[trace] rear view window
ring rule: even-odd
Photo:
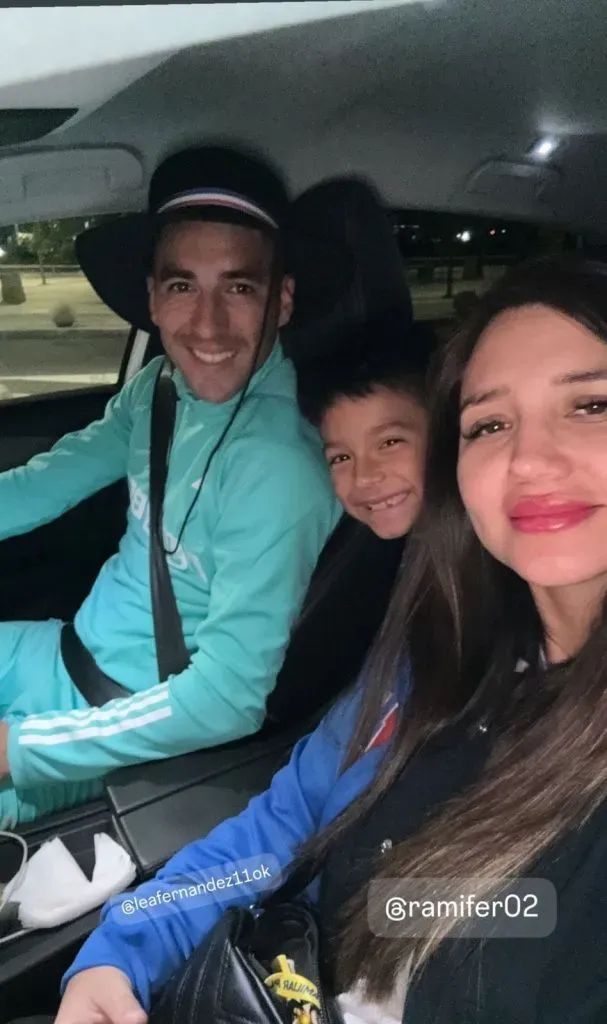
[[[129,326],[112,313],[93,292],[76,261],[74,241],[78,233],[96,220],[79,218],[0,227],[0,401],[117,383],[129,333]]]
[[[402,255],[411,292],[416,319],[432,322],[439,336],[448,336],[471,309],[480,295],[512,266],[528,258],[583,247],[583,237],[558,228],[461,214],[444,214],[414,210],[398,210],[391,213],[394,232]]]

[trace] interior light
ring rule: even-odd
[[[559,142],[556,138],[550,137],[545,137],[538,140],[531,148],[528,155],[533,159],[542,161],[550,158],[558,148]]]
[[[471,241],[472,235],[470,231],[466,230],[461,233],[460,237],[462,242],[467,243]]]

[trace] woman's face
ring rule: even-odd
[[[587,329],[563,315],[539,304],[502,313],[484,332],[469,363],[463,380],[458,475],[461,497],[480,541],[494,556],[535,587],[552,588],[607,581],[607,346]]]

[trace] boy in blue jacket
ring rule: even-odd
[[[376,731],[363,756],[343,772],[342,762],[356,723],[361,685],[341,699],[313,733],[296,744],[288,765],[276,774],[268,791],[252,799],[245,811],[215,828],[208,836],[179,852],[155,877],[130,894],[112,899],[102,911],[102,922],[84,946],[63,980],[64,999],[55,1024],[144,1024],[152,996],[184,961],[230,905],[255,903],[262,889],[277,884],[302,844],[331,821],[367,787],[379,765],[396,723],[407,681],[383,709]],[[411,354],[397,347],[342,366],[311,367],[310,374],[301,373],[299,383],[300,405],[306,416],[319,426],[336,488],[347,510],[382,536],[391,537],[407,534],[418,512],[422,494],[426,430],[424,377],[411,368]]]
[[[276,338],[291,316],[295,278],[305,276],[306,292],[327,291],[327,281],[315,282],[314,240],[308,238],[303,265],[298,264],[299,242],[286,231],[290,203],[281,181],[264,164],[228,150],[210,147],[178,153],[161,164],[152,178],[148,213],[121,218],[87,232],[78,242],[80,263],[102,299],[127,322],[147,331],[157,328],[172,369],[178,402],[163,512],[165,550],[190,662],[183,671],[161,679],[156,660],[149,573],[149,448],[151,396],[163,359],[153,360],[110,401],[103,419],[63,439],[23,467],[0,474],[0,540],[27,532],[55,518],[112,482],[127,476],[130,490],[128,525],[118,551],[104,566],[74,621],[75,639],[108,693],[102,700],[90,700],[83,678],[71,678],[62,657],[62,636],[70,635],[59,621],[0,624],[0,829],[97,796],[109,770],[220,744],[258,731],[317,558],[340,516],[316,432],[302,419],[297,406],[295,372]]]

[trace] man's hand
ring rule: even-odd
[[[0,779],[10,774],[8,763],[8,739],[9,727],[7,723],[3,721],[0,721]]]
[[[55,1023],[56,1024],[146,1024],[147,1015],[135,998],[130,981],[124,973],[116,968],[107,966],[92,968],[78,973],[68,982]]]

